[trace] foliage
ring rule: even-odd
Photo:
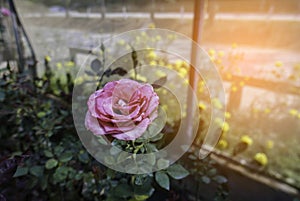
[[[116,172],[105,167],[93,159],[82,146],[78,138],[72,121],[71,106],[71,99],[73,84],[71,75],[67,73],[65,78],[56,78],[50,69],[49,62],[45,59],[46,71],[42,77],[32,81],[26,74],[22,75],[13,72],[9,67],[1,72],[2,74],[0,93],[1,99],[0,119],[4,124],[0,127],[1,149],[0,154],[1,162],[1,194],[9,200],[23,200],[27,198],[33,200],[146,200],[153,194],[155,182],[164,189],[170,189],[170,178],[181,179],[187,176],[188,172],[181,166],[177,164],[154,174],[132,175]],[[164,165],[164,161],[160,161],[160,165]]]

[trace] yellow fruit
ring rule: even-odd
[[[245,135],[241,137],[240,141],[247,144],[249,146],[251,146],[253,143],[252,137],[251,139],[248,135]]]
[[[263,166],[266,166],[268,163],[268,159],[266,155],[267,154],[261,153],[257,153],[256,155],[255,153],[254,159],[256,162]]]

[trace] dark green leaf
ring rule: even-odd
[[[54,156],[53,155],[52,152],[48,151],[49,150],[44,150],[44,152],[45,156],[50,158]]]
[[[42,166],[35,166],[31,167],[29,171],[31,172],[29,173],[35,176],[38,177],[42,176],[44,171],[44,167]]]
[[[74,179],[77,180],[81,180],[83,178],[83,174],[81,173],[79,173],[75,175]]]
[[[80,153],[78,157],[79,161],[83,162],[84,163],[88,163],[89,161],[89,157],[87,152],[82,152],[84,153]]]
[[[123,198],[127,198],[131,196],[133,193],[133,189],[127,184],[120,184],[113,189],[114,194],[118,196],[119,197]]]
[[[28,182],[28,185],[26,186],[28,189],[32,189],[33,188],[37,185],[39,180],[37,180],[39,179],[35,177],[31,177]]]
[[[62,167],[58,167],[55,171],[54,175],[53,173],[53,178],[55,182],[56,183],[60,182],[66,179],[68,175],[68,168],[63,166]]]
[[[54,149],[55,154],[58,156],[63,152],[64,148],[60,146],[56,146]]]
[[[155,165],[156,161],[156,157],[155,154],[151,153],[150,154],[146,154],[144,155],[145,159],[146,160],[148,164],[153,165],[151,166]]]
[[[155,142],[162,139],[164,135],[163,133],[160,133],[151,138],[150,139],[151,142]]]
[[[22,167],[18,166],[16,171],[14,175],[12,176],[15,177],[23,176],[27,174],[28,174],[28,167]]]
[[[59,158],[60,161],[63,162],[67,162],[71,160],[73,156],[74,155],[70,152],[65,152],[67,153],[63,153]]]
[[[48,185],[48,175],[47,175],[42,178],[40,183],[41,187],[42,190],[46,190],[46,189]]]
[[[243,152],[248,148],[248,144],[244,142],[240,142],[234,147],[233,152],[233,156],[237,155]]]
[[[159,134],[160,132],[164,127],[166,123],[166,118],[167,120],[166,114],[163,109],[159,108],[158,110],[158,114],[157,118],[155,118],[153,122],[149,125],[146,131],[139,139],[143,139],[142,140],[146,139],[150,139],[152,141],[156,141],[154,140],[159,139],[163,137]],[[158,135],[160,135],[159,136],[155,139],[154,138]]]
[[[125,168],[127,171],[128,172],[132,172],[132,173],[136,172],[140,172],[140,168],[134,163],[130,163],[126,165]]]
[[[147,196],[149,197],[153,194],[154,190],[152,182],[153,184],[153,177],[151,177],[148,175],[140,175],[136,177],[140,177],[142,181],[141,181],[140,185],[134,185],[134,194],[136,199],[139,198],[141,199],[143,197],[145,198]]]
[[[104,72],[104,75],[108,77],[111,75],[112,71],[110,68],[108,69]]]
[[[157,165],[158,169],[164,169],[168,167],[169,165],[169,160],[165,160],[167,159],[160,158],[157,162]]]
[[[106,164],[107,163],[108,165],[112,165],[116,163],[114,157],[110,156],[105,156],[104,160]]]
[[[210,178],[206,176],[202,176],[201,179],[203,183],[208,184],[212,181],[211,180]]]
[[[144,175],[140,174],[141,175],[137,175],[136,174],[135,179],[134,181],[136,185],[140,186],[144,184],[145,180],[145,179]]]
[[[122,150],[119,148],[115,146],[112,146],[110,150],[110,154],[115,155],[119,154]]]
[[[212,176],[216,175],[217,171],[216,168],[213,168],[209,170],[207,174],[209,175],[207,176]]]
[[[168,190],[170,189],[170,181],[168,175],[166,173],[162,172],[158,171],[160,172],[156,172],[155,175],[155,180],[159,185],[160,186],[165,189]]]
[[[46,164],[45,165],[46,170],[47,169],[51,169],[57,166],[58,162],[57,160],[52,158],[52,159],[47,160]]]
[[[145,147],[147,151],[147,153],[156,152],[158,151],[155,145],[151,144],[152,143],[149,143],[145,144]]]
[[[122,163],[123,162],[128,158],[129,154],[126,152],[122,152],[118,155],[117,159],[117,163]]]
[[[167,172],[172,178],[177,179],[181,179],[189,175],[189,173],[185,168],[178,164],[175,164],[173,165],[169,167],[168,166]]]
[[[153,82],[155,83],[152,83],[153,88],[155,88],[156,89],[161,87],[165,84],[167,80],[167,76],[164,76],[160,78],[157,80]]]
[[[132,47],[133,50],[131,55],[133,63],[133,67],[135,70],[138,64],[137,53]]]
[[[105,47],[103,43],[102,42],[100,47],[102,52],[106,51],[105,50]]]
[[[127,71],[121,67],[117,67],[116,69],[112,70],[110,75],[119,74],[117,75],[123,76],[127,74]]]
[[[223,177],[225,176],[218,175],[213,178],[217,183],[222,184],[227,182],[228,181],[227,178]]]
[[[108,143],[108,141],[104,138],[106,137],[101,136],[97,136],[97,138],[98,142],[104,145],[107,145]]]

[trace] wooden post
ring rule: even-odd
[[[203,26],[204,18],[204,1],[206,0],[195,0],[194,3],[194,12],[193,29],[193,33],[192,38],[194,42],[192,44],[191,59],[191,63],[197,66],[198,46],[199,43],[200,45],[201,39]],[[189,71],[189,84],[193,91],[192,91],[188,89],[187,101],[188,105],[187,110],[186,125],[187,133],[189,137],[192,137],[193,133],[193,120],[195,111],[193,110],[195,107],[196,102],[195,104],[193,97],[193,92],[195,90],[197,89],[198,77],[196,73],[195,67],[191,65]]]
[[[231,88],[229,93],[229,98],[227,106],[227,110],[231,113],[232,113],[236,110],[239,109],[241,102],[243,91],[243,86],[240,87],[235,91]],[[233,84],[231,82],[231,86],[232,88]]]

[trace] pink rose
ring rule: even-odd
[[[5,8],[0,8],[1,12],[2,15],[5,16],[10,16],[10,10],[9,10]]]
[[[102,89],[97,91],[90,96],[87,104],[88,106],[88,111],[86,115],[85,122],[86,128],[96,135],[105,135],[110,134],[114,137],[121,140],[134,140],[142,135],[146,130],[149,125],[157,116],[157,111],[159,102],[159,98],[150,84],[142,84],[129,79],[122,79],[120,80],[107,83]]]

